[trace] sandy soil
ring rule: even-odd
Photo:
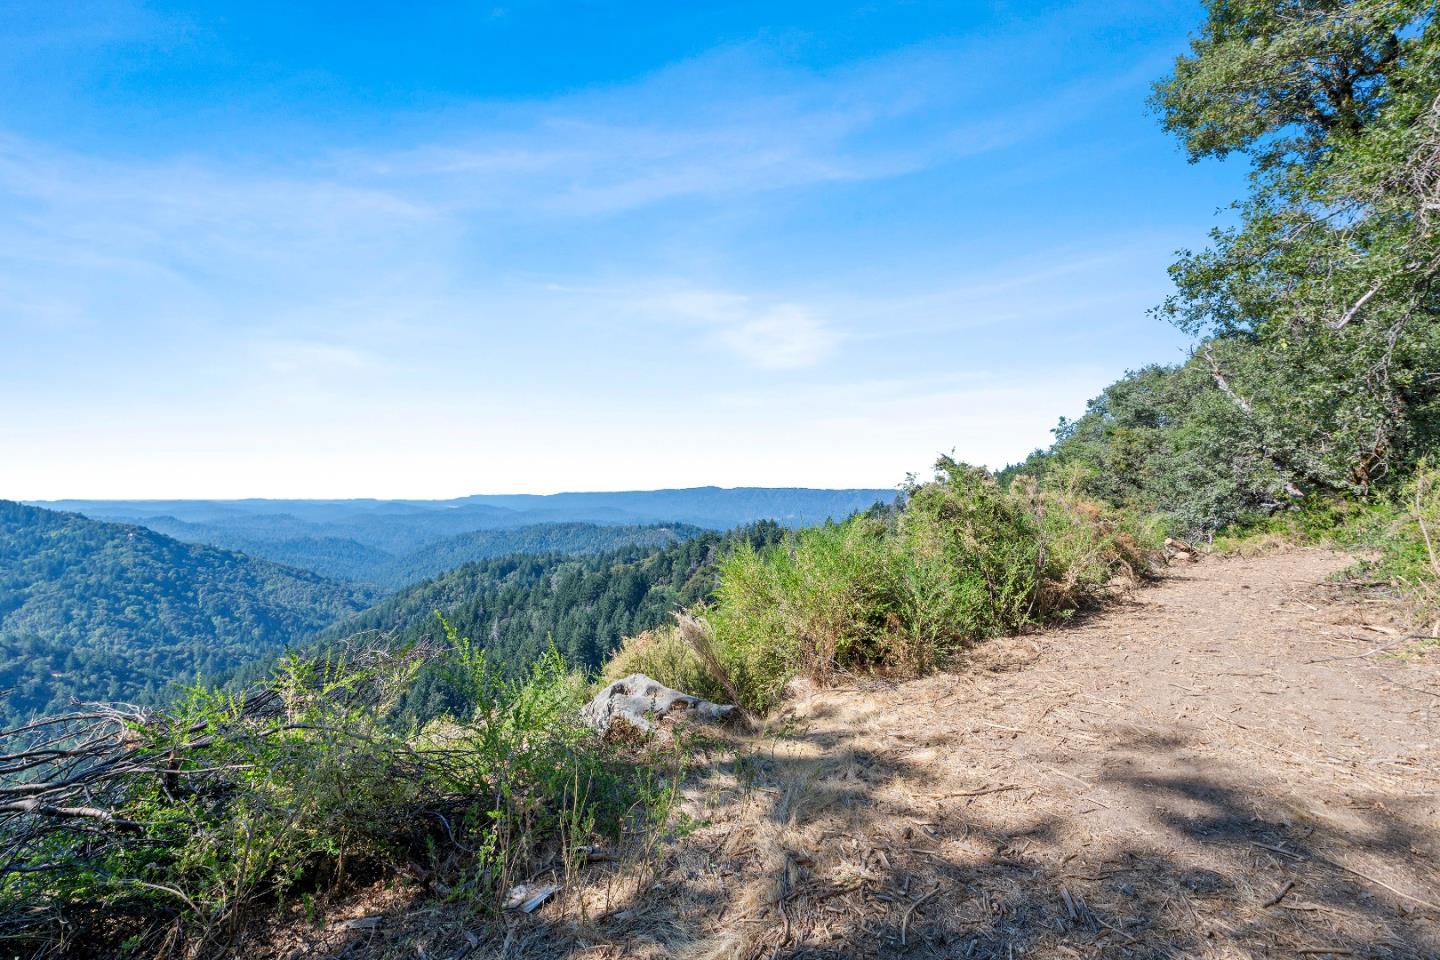
[[[407,946],[409,956],[770,957],[1333,957],[1440,958],[1440,652],[1408,636],[1389,605],[1337,589],[1326,580],[1350,561],[1337,553],[1305,551],[1187,565],[1117,606],[1067,628],[986,644],[959,670],[918,681],[802,691],[763,736],[710,745],[685,793],[681,831],[650,866],[596,865],[575,876],[559,898],[496,936],[452,931]],[[371,933],[333,939],[330,955],[388,955],[400,941]]]

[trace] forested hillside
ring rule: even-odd
[[[672,614],[709,597],[716,585],[718,564],[738,542],[762,547],[779,541],[782,529],[774,523],[761,523],[727,534],[708,532],[659,549],[638,546],[596,556],[514,555],[466,565],[403,591],[325,631],[324,639],[335,640],[366,631],[377,631],[399,644],[444,636],[438,613],[459,633],[483,645],[491,662],[504,671],[523,672],[553,644],[571,666],[596,669],[624,638],[671,621]]]
[[[85,517],[0,501],[0,716],[7,722],[61,706],[72,699],[148,701],[173,680],[217,673],[276,650],[364,607],[370,595],[310,573],[223,550],[182,543],[141,527],[98,522]]]
[[[297,536],[288,518],[278,517],[240,524],[183,521],[167,515],[124,518],[124,522],[136,524],[182,541],[237,551],[285,565],[299,567],[329,578],[367,583],[374,582],[376,572],[395,562],[395,554],[348,537],[322,534]]]
[[[397,555],[384,549],[339,536],[288,536],[293,518],[279,517],[252,518],[246,524],[193,523],[166,516],[137,518],[136,523],[180,540],[210,545],[301,568],[332,578],[393,590],[467,563],[514,553],[596,553],[633,545],[661,546],[700,532],[700,528],[680,524],[604,525],[589,523],[552,523],[478,530],[443,537]]]
[[[659,548],[703,534],[703,529],[685,524],[605,525],[589,523],[546,523],[522,527],[474,531],[436,541],[380,567],[368,580],[388,589],[395,589],[427,579],[469,563],[511,554],[585,554],[604,553],[630,547],[648,549]]]

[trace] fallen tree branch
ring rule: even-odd
[[[57,818],[85,818],[98,820],[119,830],[137,833],[145,831],[143,825],[135,821],[116,817],[111,811],[93,807],[70,806],[66,807],[43,803],[33,799],[4,804],[0,804],[0,813],[18,813]]]

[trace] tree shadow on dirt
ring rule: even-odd
[[[1432,797],[1383,798],[1350,792],[1344,809],[1324,819],[1281,806],[1249,785],[1242,769],[1192,755],[1188,730],[1178,726],[1138,734],[1124,725],[1107,731],[1104,772],[1088,781],[1067,774],[1037,783],[972,781],[938,789],[934,760],[916,761],[902,751],[875,749],[865,730],[792,730],[780,739],[718,745],[697,760],[681,825],[650,865],[596,864],[570,882],[588,892],[485,927],[437,919],[421,955],[429,957],[659,957],[736,958],[944,957],[1007,960],[1014,957],[1220,958],[1302,956],[1419,960],[1440,957],[1440,913],[1415,902],[1435,899],[1433,859],[1440,850]],[[416,933],[359,936],[313,957],[416,956]]]

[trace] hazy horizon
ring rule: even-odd
[[[730,491],[747,490],[808,490],[830,492],[899,492],[899,482],[887,487],[788,487],[755,485],[721,486],[711,484],[683,487],[605,490],[597,489],[563,489],[546,492],[514,491],[469,493],[448,497],[293,497],[277,496],[255,497],[108,497],[74,496],[59,498],[6,498],[29,504],[51,504],[96,502],[123,503],[208,502],[296,502],[321,503],[378,502],[415,503],[444,503],[468,499],[544,497],[683,492],[710,490]]]

